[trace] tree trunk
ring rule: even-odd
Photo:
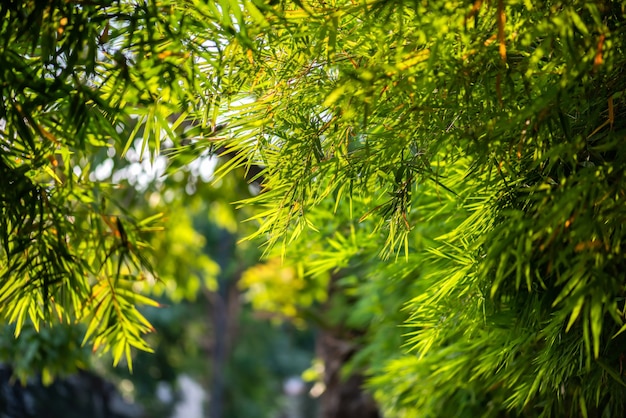
[[[318,339],[317,346],[317,352],[325,364],[324,381],[326,388],[320,399],[321,403],[320,418],[379,418],[378,409],[371,395],[363,390],[364,377],[359,373],[354,373],[346,378],[342,378],[341,369],[357,351],[357,345],[350,341],[349,336],[340,336],[336,330],[324,330]]]
[[[210,387],[209,408],[208,417],[213,418],[223,418],[224,401],[226,393],[225,382],[225,369],[228,359],[229,348],[233,338],[231,325],[236,319],[231,317],[233,310],[232,304],[238,302],[231,297],[233,286],[233,278],[229,276],[228,266],[234,256],[235,246],[235,237],[227,231],[222,229],[218,233],[218,243],[214,256],[221,268],[221,272],[218,278],[218,289],[211,299],[212,305],[212,312],[211,319],[213,323],[214,343],[212,353],[212,370]]]

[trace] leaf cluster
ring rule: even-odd
[[[11,1],[0,4],[0,40],[2,51],[0,61],[0,174],[5,181],[0,187],[0,303],[2,316],[15,325],[16,337],[28,319],[37,330],[44,323],[87,323],[85,342],[92,342],[95,348],[113,349],[116,364],[123,354],[131,365],[130,347],[148,349],[141,336],[152,329],[135,306],[156,303],[137,293],[141,280],[154,274],[146,253],[149,249],[149,235],[157,230],[158,214],[149,213],[141,221],[134,218],[124,203],[116,200],[121,185],[102,183],[101,163],[126,152],[140,133],[142,158],[150,143],[156,156],[163,140],[177,138],[168,119],[173,113],[183,114],[187,107],[199,101],[197,93],[210,89],[210,74],[200,77],[197,71],[215,56],[206,51],[206,40],[221,31],[205,14],[194,2],[66,2]],[[197,33],[197,37],[190,40],[189,33]]]
[[[415,291],[390,304],[399,310],[404,301],[410,314],[407,353],[381,369],[372,361],[376,376],[370,381],[386,413],[395,416],[504,416],[622,415],[624,407],[620,341],[624,324],[622,268],[624,157],[621,145],[624,133],[624,6],[614,2],[478,2],[470,7],[460,3],[395,1],[391,2],[307,2],[285,10],[279,23],[265,30],[249,62],[251,76],[238,104],[232,106],[230,147],[247,156],[232,165],[264,164],[263,192],[242,204],[258,206],[260,227],[255,234],[295,259],[316,240],[333,249],[305,256],[333,272],[351,265],[367,265],[354,286],[341,287],[356,296],[341,311],[359,311],[360,304],[377,306],[361,289],[383,288],[384,263],[368,258],[381,250],[384,257],[401,252],[414,267],[400,274],[400,282],[421,283]],[[357,218],[367,234],[357,233],[361,253],[352,252],[354,232],[344,228]],[[400,258],[392,270],[403,271]]]

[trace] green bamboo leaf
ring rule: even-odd
[[[571,274],[571,275],[563,287],[561,291],[552,304],[553,307],[557,306],[561,302],[567,297],[574,292],[574,290],[584,286],[587,280],[586,273],[583,269],[576,268]]]
[[[567,333],[579,316],[584,304],[585,299],[582,295],[581,297],[579,297],[574,306],[574,307],[571,312],[570,317],[570,318],[566,327],[566,331]]]
[[[134,304],[141,304],[156,307],[160,307],[160,304],[154,300],[133,291],[121,288],[116,288],[116,294],[125,298],[129,300]]]
[[[88,325],[81,345],[85,345],[90,340],[92,336],[96,335],[96,331],[98,331],[98,337],[101,338],[105,336],[100,333],[108,320],[113,304],[109,295],[98,303],[97,307],[94,311]],[[101,345],[94,342],[94,346]]]
[[[326,108],[329,108],[335,104],[341,97],[347,89],[347,84],[344,84],[337,87],[327,96],[322,105]]]
[[[39,332],[40,328],[40,320],[44,320],[45,321],[46,319],[41,309],[38,305],[31,303],[28,307],[28,314],[31,321],[36,332]]]
[[[139,227],[143,227],[158,220],[162,220],[164,216],[164,212],[160,212],[153,215],[143,219],[141,221],[137,222],[137,226]]]
[[[128,369],[131,374],[133,373],[132,358],[130,347],[130,345],[125,345],[125,356],[127,364]]]
[[[246,0],[244,3],[244,8],[250,15],[255,22],[262,27],[265,28],[269,26],[269,23],[265,17],[255,5],[252,1]]]
[[[122,150],[121,156],[124,157],[129,149],[133,144],[135,138],[142,127],[144,127],[150,115],[143,115],[136,120],[136,124],[132,131],[127,139],[123,149]],[[146,131],[144,128],[144,132]]]
[[[22,298],[16,305],[13,309],[11,316],[9,319],[9,323],[15,323],[15,329],[14,334],[15,338],[19,337],[24,324],[25,316],[28,308],[29,302],[28,298]]]
[[[589,31],[577,12],[573,10],[569,9],[569,16],[576,27],[583,35],[587,36],[589,35]]]
[[[593,341],[593,348],[594,358],[598,359],[600,352],[600,344],[601,334],[603,322],[602,320],[604,311],[602,302],[597,295],[593,295],[590,307],[590,322],[591,330]]]
[[[125,353],[125,349],[127,346],[123,336],[115,343],[112,353],[113,355],[113,365],[116,366],[118,365],[120,360],[121,360],[122,355]],[[129,368],[131,367],[130,365]]]

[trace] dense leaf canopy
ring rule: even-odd
[[[86,340],[112,351],[116,362],[133,347],[148,349],[141,336],[152,328],[135,306],[155,303],[136,292],[137,285],[160,274],[151,267],[149,237],[159,227],[157,213],[138,221],[112,195],[123,183],[141,189],[140,180],[99,181],[98,172],[116,152],[129,158],[130,150],[156,164],[164,154],[169,162],[164,177],[173,176],[195,158],[218,152],[225,162],[214,172],[216,182],[232,170],[245,167],[255,196],[239,202],[257,228],[248,238],[265,245],[266,256],[290,267],[282,276],[298,295],[288,298],[267,284],[276,278],[258,273],[245,279],[253,304],[328,326],[341,325],[360,332],[361,351],[351,364],[370,374],[369,385],[386,416],[623,416],[626,396],[623,375],[625,314],[624,261],[626,95],[626,9],[619,1],[461,1],[357,0],[297,1],[225,0],[206,2],[191,1],[5,2],[0,6],[2,47],[0,164],[1,230],[0,312],[19,329],[27,317],[34,323],[86,322]],[[329,285],[335,292],[322,319],[315,307]]]

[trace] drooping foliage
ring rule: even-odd
[[[206,53],[208,40],[219,41],[222,28],[211,24],[193,2],[122,2],[8,1],[0,5],[0,38],[2,42],[0,169],[3,181],[0,191],[2,262],[0,266],[0,300],[3,317],[17,324],[15,335],[19,334],[26,317],[38,328],[41,322],[88,323],[85,341],[93,344],[94,349],[113,350],[115,363],[124,355],[130,363],[130,347],[149,350],[141,335],[151,330],[151,326],[136,308],[139,304],[158,305],[132,289],[135,283],[156,274],[149,259],[149,234],[159,229],[159,213],[152,213],[139,220],[133,217],[115,188],[123,187],[119,179],[113,183],[98,181],[109,178],[114,162],[109,157],[126,154],[138,139],[141,144],[135,158],[154,162],[164,140],[180,142],[174,132],[184,119],[189,108],[199,108],[199,102],[211,96],[211,69],[220,67],[209,63],[218,54]],[[198,135],[192,129],[187,135]],[[196,75],[204,70],[202,79]]]
[[[240,66],[254,69],[242,96],[253,97],[234,108],[231,146],[255,163],[266,167],[263,193],[244,203],[262,206],[258,233],[290,258],[303,261],[313,273],[317,265],[347,276],[339,284],[350,301],[342,309],[352,327],[370,330],[363,343],[365,354],[384,347],[377,323],[394,316],[390,309],[407,311],[405,356],[396,344],[385,352],[391,362],[374,357],[367,365],[374,374],[370,384],[388,416],[499,416],[504,413],[526,416],[623,415],[622,343],[624,322],[623,248],[624,184],[624,6],[616,2],[504,2],[477,3],[387,1],[307,4],[284,11],[281,23],[261,32],[259,52],[242,56]],[[379,301],[387,288],[406,286],[410,291],[389,301]]]
[[[254,303],[327,326],[353,329],[359,349],[350,366],[370,374],[369,385],[386,416],[623,416],[624,406],[623,356],[624,302],[623,257],[624,177],[626,9],[619,1],[356,1],[223,1],[215,2],[92,2],[88,4],[21,2],[3,4],[2,136],[0,169],[9,180],[2,188],[3,261],[0,292],[3,314],[19,326],[27,315],[33,320],[84,320],[97,345],[112,346],[116,360],[131,346],[145,348],[138,334],[149,329],[133,304],[151,301],[127,291],[149,264],[140,243],[155,218],[134,222],[108,200],[108,188],[90,179],[89,161],[110,144],[124,154],[137,140],[154,155],[168,143],[170,174],[201,153],[217,150],[229,159],[215,175],[245,166],[260,192],[238,204],[255,212],[250,221],[259,225],[250,238],[266,244],[267,256],[284,261],[300,295],[292,306],[280,295],[270,304],[271,292],[249,293]],[[247,280],[251,291],[277,288],[270,275]],[[332,288],[324,309],[317,309],[325,286]],[[36,22],[39,32],[26,31]]]

